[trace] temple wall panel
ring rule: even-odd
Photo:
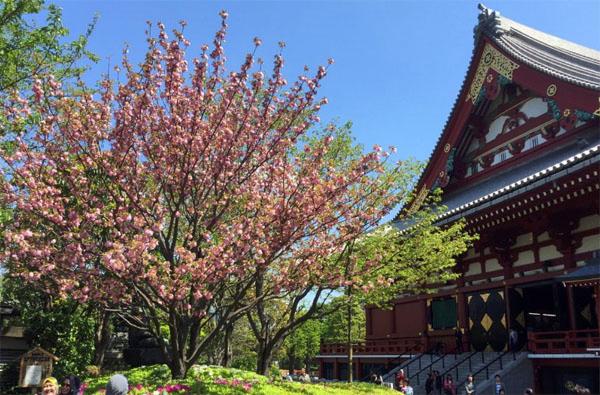
[[[546,241],[551,239],[550,238],[548,232],[544,232],[539,235],[538,234],[537,241],[540,242]]]
[[[472,258],[476,257],[476,253],[474,248],[472,247],[468,249],[465,255],[465,258]]]
[[[490,272],[498,270],[502,270],[502,266],[501,266],[496,258],[492,258],[494,259],[489,259],[485,261],[485,268],[486,272]]]
[[[471,263],[468,268],[467,272],[465,274],[466,276],[479,274],[482,273],[481,266],[481,264],[477,262],[478,263]]]
[[[541,98],[535,98],[528,101],[521,106],[520,111],[524,113],[528,118],[532,118],[537,117],[544,114],[548,112],[548,104]]]
[[[528,276],[532,275],[541,274],[544,272],[543,269],[534,269],[536,270],[532,270],[524,272],[524,276]]]
[[[450,285],[446,285],[439,288],[440,290],[445,291],[449,290],[454,289],[456,288],[456,284],[448,284]]]
[[[552,245],[549,245],[544,247],[540,248],[539,253],[540,260],[543,261],[550,260],[562,257],[562,254],[557,250],[556,246]]]
[[[560,271],[564,269],[564,265],[562,264],[560,265],[556,265],[548,267],[548,271],[551,272]]]
[[[596,234],[597,235],[591,235],[583,238],[581,247],[579,247],[576,251],[576,253],[580,253],[592,251],[596,250],[600,250],[600,235]]]
[[[526,250],[528,251],[523,251],[518,254],[518,258],[517,259],[513,264],[514,267],[522,266],[530,264],[535,262],[535,258],[534,253],[532,250]]]
[[[500,133],[501,135],[504,124],[509,118],[509,117],[504,115],[497,118],[492,122],[491,123],[489,127],[489,131],[485,138],[487,143],[493,140],[497,137]]]
[[[596,228],[600,227],[600,215],[594,214],[596,215],[585,216],[587,217],[582,217],[580,220],[579,226],[576,231],[582,231]]]
[[[519,235],[516,240],[516,243],[513,248],[527,246],[527,245],[531,245],[533,242],[533,234],[531,233],[527,233],[525,234]]]

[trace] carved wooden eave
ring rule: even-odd
[[[538,97],[548,102],[548,114],[539,118],[535,126],[540,128],[545,138],[553,138],[561,127],[571,129],[582,119],[597,123],[600,116],[600,52],[570,42],[533,29],[501,16],[496,12],[480,5],[481,12],[478,24],[475,28],[475,42],[472,57],[462,86],[450,115],[416,187],[414,200],[397,215],[394,221],[398,221],[403,213],[415,211],[426,198],[429,190],[437,186],[445,187],[449,183],[450,170],[455,167],[454,174],[465,173],[461,163],[455,163],[457,152],[464,150],[464,139],[466,131],[472,131],[477,139],[477,124],[481,122],[480,107],[498,95],[503,86],[513,84],[522,88],[527,92],[523,97]],[[519,154],[523,149],[524,141],[516,129],[513,136],[509,133],[504,138],[508,151],[512,154]],[[489,167],[494,157],[483,152],[480,157],[481,166],[490,173]]]

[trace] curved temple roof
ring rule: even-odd
[[[597,90],[600,90],[600,51],[588,48],[534,29],[501,16],[498,12],[487,8],[480,3],[481,13],[479,17],[479,23],[475,29],[475,38],[477,42],[479,34],[485,34],[510,55],[519,61],[545,73],[574,84]]]
[[[467,87],[470,81],[469,75],[477,65],[476,56],[482,36],[486,37],[515,59],[543,73],[572,84],[600,92],[600,51],[582,46],[521,24],[502,16],[498,12],[479,4],[480,14],[478,23],[474,29],[474,45],[468,69],[451,111],[440,135],[428,159],[429,163],[421,175],[418,186],[420,186],[430,166],[435,153],[440,149],[441,142],[448,131],[452,119],[459,106],[461,96]],[[396,215],[392,222],[400,220],[402,208]]]

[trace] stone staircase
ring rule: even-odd
[[[416,354],[391,370],[383,376],[384,382],[389,383],[394,383],[396,374],[400,369],[404,369],[406,371],[408,367],[418,362],[418,360],[426,354]]]
[[[418,354],[390,371],[383,377],[385,383],[395,383],[395,378],[396,374],[400,369],[404,369],[405,374],[409,379],[413,387],[421,385],[424,387],[425,381],[429,372],[434,370],[443,371],[452,366],[461,362],[464,358],[468,357],[469,353],[464,353],[462,354],[446,354],[442,356],[433,354]]]
[[[442,361],[438,361],[425,371],[421,372],[413,377],[409,377],[415,394],[425,394],[425,384],[429,371],[438,370],[444,379],[447,375],[451,375],[457,388],[457,394],[464,394],[464,383],[469,374],[475,374],[475,384],[489,380],[496,374],[502,374],[501,371],[512,363],[514,359],[523,358],[520,354],[498,352],[471,352],[457,355],[455,360],[449,358],[444,362],[445,368],[442,364]]]
[[[483,371],[475,376],[475,381],[476,393],[486,394],[490,394],[494,392],[495,375],[499,373],[505,386],[506,394],[521,394],[524,388],[534,387],[533,378],[533,367],[531,362],[528,358],[528,352],[520,352],[515,354],[514,360],[510,359],[507,363],[503,363],[502,369],[494,370],[490,367],[489,372]],[[495,365],[496,369],[499,366]]]
[[[472,353],[463,353],[459,354],[446,354],[443,358],[439,357],[433,360],[433,363],[420,369],[419,371],[411,372],[407,375],[410,381],[411,385],[415,390],[415,394],[422,393],[417,391],[417,388],[421,388],[424,394],[425,383],[429,373],[435,370],[439,371],[440,373],[461,365]]]
[[[485,383],[486,388],[496,374],[503,375],[502,371],[508,369],[517,364],[522,360],[527,358],[527,353],[523,352],[514,354],[501,352],[468,352],[459,354],[448,354],[441,356],[430,354],[417,354],[393,369],[383,376],[384,382],[395,384],[395,376],[400,369],[404,369],[405,374],[409,379],[415,394],[425,394],[425,384],[429,373],[437,369],[444,377],[451,375],[457,388],[457,394],[462,394],[464,390],[464,383],[469,374],[474,374],[476,389]]]

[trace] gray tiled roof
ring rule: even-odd
[[[476,187],[464,191],[449,199],[445,198],[442,203],[448,207],[447,211],[439,215],[436,222],[440,225],[451,222],[497,204],[504,200],[508,199],[529,191],[555,179],[562,177],[570,172],[582,167],[593,166],[597,167],[600,162],[600,143],[584,150],[574,145],[556,151],[536,162],[530,167],[525,167],[513,171],[509,171],[497,177],[487,180]],[[413,225],[408,221],[397,221],[390,223],[398,229],[403,230]]]
[[[585,47],[534,29],[502,16],[497,12],[480,5],[481,13],[479,17],[479,23],[475,30],[476,40],[479,34],[484,34],[493,40],[500,47],[517,60],[547,74],[574,84],[597,90],[600,90],[600,51]]]
[[[442,204],[447,207],[449,211],[456,209],[478,199],[495,192],[538,173],[546,169],[569,159],[579,154],[587,147],[595,146],[600,144],[600,134],[596,128],[590,128],[589,130],[582,133],[578,139],[574,139],[561,145],[554,150],[539,156],[525,163],[519,163],[504,170],[505,171],[495,173],[489,177],[476,183],[471,183],[466,187],[458,191],[444,194]]]
[[[557,277],[558,282],[559,281],[567,282],[574,281],[592,279],[596,279],[600,278],[600,258],[595,257],[585,263],[586,265],[570,273]]]
[[[439,216],[440,224],[452,221],[498,203],[506,198],[510,198],[514,196],[522,194],[547,182],[565,175],[577,168],[592,166],[597,166],[600,161],[600,145],[596,145],[563,160],[561,160],[545,168],[486,194],[482,195],[474,200],[468,201],[450,210]]]

